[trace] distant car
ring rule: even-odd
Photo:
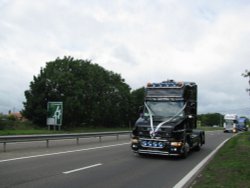
[[[213,125],[213,127],[220,127],[217,125]]]

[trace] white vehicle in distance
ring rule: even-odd
[[[237,130],[238,120],[238,116],[235,114],[226,114],[224,117],[224,132],[231,132],[235,133],[239,130]]]

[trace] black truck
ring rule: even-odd
[[[134,152],[140,154],[149,154],[162,155],[187,157],[189,151],[193,149],[198,151],[203,144],[205,144],[205,135],[204,131],[196,129],[197,125],[197,85],[193,82],[176,82],[173,80],[169,80],[158,83],[148,83],[145,89],[145,95],[144,104],[140,111],[140,117],[136,122],[132,134],[131,147]]]

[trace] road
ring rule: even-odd
[[[63,187],[67,188],[69,187],[73,188],[77,187],[102,188],[122,187],[150,188],[154,187],[159,188],[173,187],[175,185],[204,158],[210,153],[222,142],[234,134],[226,134],[221,131],[214,131],[212,132],[206,132],[206,143],[199,152],[191,152],[189,156],[185,159],[181,159],[169,157],[158,157],[154,156],[146,157],[141,157],[132,153],[129,147],[129,140],[128,136],[121,137],[118,141],[113,138],[106,138],[101,143],[95,140],[87,139],[81,140],[79,145],[75,145],[68,141],[55,143],[51,148],[44,148],[44,143],[30,143],[30,148],[23,145],[13,144],[6,153],[0,151],[0,188],[12,187],[17,188],[41,187],[52,188]]]

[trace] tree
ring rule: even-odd
[[[249,77],[250,75],[250,71],[246,70],[245,69],[245,73],[242,73],[242,76],[245,77]]]
[[[26,101],[22,113],[25,117],[42,126],[46,125],[47,105],[48,101],[63,101],[63,126],[68,127],[85,125],[98,126],[121,126],[128,123],[130,106],[130,88],[121,77],[120,75],[110,71],[108,71],[96,64],[94,64],[89,60],[74,60],[73,57],[65,57],[62,59],[58,58],[54,61],[48,62],[45,68],[41,68],[39,76],[34,76],[33,81],[30,82],[30,89],[25,92]]]
[[[201,121],[202,125],[209,126],[217,125],[221,125],[222,123],[223,117],[224,116],[218,113],[207,113],[209,114],[204,114],[198,115],[198,121]]]
[[[242,76],[245,77],[249,77],[249,86],[250,84],[250,71],[246,70],[245,69],[245,73],[242,73]],[[250,94],[250,88],[247,88],[246,91],[249,92],[249,96]]]
[[[144,105],[144,96],[145,88],[143,87],[140,88],[135,90],[134,89],[131,93],[131,114],[130,118],[133,125],[138,118],[139,116],[139,108]]]

